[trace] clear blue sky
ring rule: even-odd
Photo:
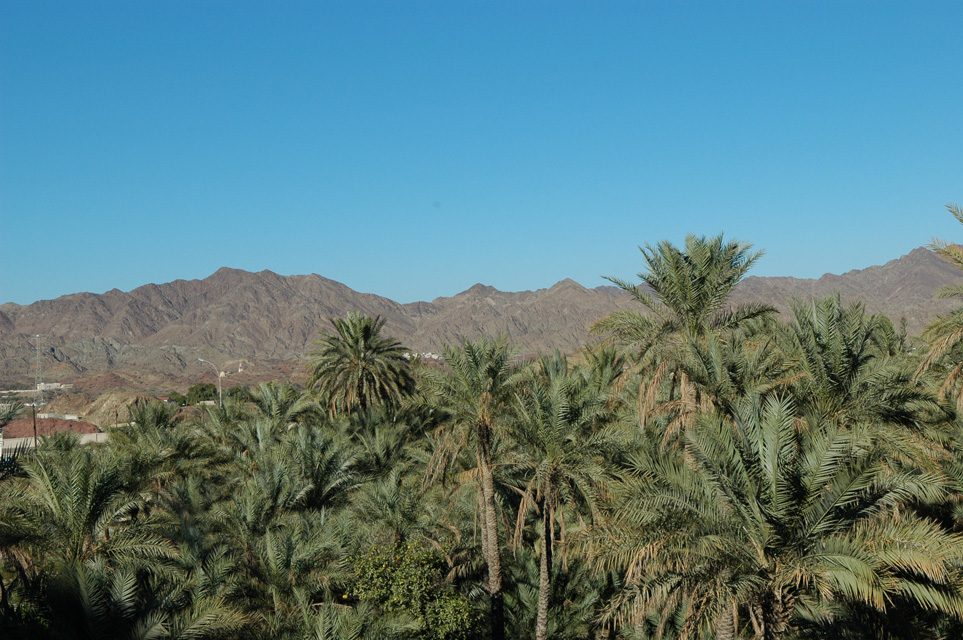
[[[886,262],[936,237],[959,241],[963,231],[943,207],[963,197],[963,2],[597,2],[393,1],[389,2],[87,1],[0,0],[0,302],[28,303],[69,293],[206,277],[222,266],[291,274],[315,273],[404,302],[454,294],[480,282],[505,290],[537,289],[569,276],[587,286],[603,285],[602,274],[630,278],[642,268],[637,245],[721,232],[767,251],[753,274],[815,277]]]

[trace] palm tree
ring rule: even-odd
[[[182,640],[230,637],[244,629],[249,620],[221,598],[184,599],[180,588],[159,577],[147,567],[127,567],[113,568],[103,557],[73,567],[49,577],[44,608],[45,615],[55,623],[41,636],[56,640],[107,640],[120,637],[141,640],[160,638]],[[35,630],[30,630],[24,637],[37,638]]]
[[[541,514],[539,588],[535,640],[545,640],[548,636],[548,612],[552,589],[553,560],[555,553],[557,524],[565,540],[565,509],[586,513],[597,520],[599,498],[608,477],[605,467],[605,456],[612,444],[601,427],[605,417],[605,395],[600,393],[587,374],[569,371],[567,359],[556,352],[554,358],[544,356],[539,363],[539,371],[515,398],[516,419],[510,425],[514,445],[511,457],[512,467],[523,479],[515,539],[519,543],[529,511],[536,510]]]
[[[130,426],[111,429],[107,447],[113,460],[119,465],[121,474],[127,479],[132,488],[142,489],[152,484],[157,491],[173,478],[185,476],[194,471],[209,467],[217,453],[216,449],[210,441],[200,437],[201,432],[193,426],[178,421],[176,408],[159,402],[151,402],[130,408]]]
[[[940,396],[947,396],[955,389],[954,395],[958,409],[963,411],[963,386],[958,384],[963,374],[963,359],[959,358],[958,350],[963,341],[963,308],[958,308],[946,315],[940,316],[927,327],[923,334],[930,344],[930,349],[917,370],[918,379],[936,364],[953,356],[940,391]],[[947,261],[963,271],[963,246],[935,239],[929,247]],[[956,298],[963,297],[963,283],[943,288],[939,293],[940,297],[949,297]],[[946,204],[947,209],[959,222],[963,223],[963,210],[958,204]]]
[[[482,552],[488,569],[487,588],[491,604],[491,632],[493,638],[504,639],[505,627],[499,535],[493,455],[497,429],[505,423],[518,368],[504,336],[497,339],[464,340],[460,348],[445,347],[444,356],[451,373],[428,380],[435,402],[449,414],[453,431],[445,434],[445,442],[433,456],[432,467],[440,476],[457,457],[464,445],[470,443],[474,450],[480,491]]]
[[[724,412],[728,412],[739,398],[754,394],[764,395],[774,390],[784,388],[792,382],[798,374],[791,367],[785,355],[778,347],[777,337],[769,327],[760,327],[749,323],[724,338],[716,334],[710,334],[701,342],[689,341],[682,350],[680,366],[702,393],[710,398],[712,406]]]
[[[267,532],[256,542],[254,558],[257,592],[263,601],[259,603],[260,615],[275,638],[282,629],[297,627],[300,616],[299,608],[305,603],[309,605],[326,600],[334,600],[331,592],[333,585],[343,583],[345,575],[343,540],[327,511],[313,513],[303,513],[287,520],[281,525]]]
[[[332,413],[358,410],[363,414],[372,404],[383,403],[394,406],[413,392],[415,384],[406,356],[406,351],[399,341],[381,336],[381,332],[386,320],[380,317],[371,318],[352,311],[344,318],[330,318],[337,333],[322,332],[316,344],[318,348],[310,353],[308,384],[316,387]]]
[[[630,588],[614,606],[624,619],[638,622],[654,611],[682,612],[680,637],[694,637],[713,628],[718,639],[737,638],[739,621],[747,622],[757,640],[775,640],[786,635],[803,615],[819,618],[843,601],[884,611],[902,597],[928,609],[963,616],[963,593],[954,571],[963,556],[963,539],[913,514],[905,506],[909,501],[939,499],[946,491],[937,476],[920,473],[888,473],[873,442],[872,425],[858,424],[845,429],[831,422],[799,425],[791,401],[773,397],[745,399],[729,417],[717,412],[704,415],[685,435],[685,455],[639,456],[635,477],[625,483],[620,497],[619,527],[602,530],[595,544],[604,564],[625,569]]]
[[[130,557],[146,559],[172,557],[175,551],[164,540],[144,529],[136,517],[143,506],[143,499],[133,491],[118,462],[108,458],[100,452],[76,446],[69,446],[60,452],[48,446],[41,449],[41,454],[23,463],[28,482],[19,495],[42,541],[45,563],[56,566],[69,566],[99,557],[109,557],[115,560]]]
[[[15,548],[11,555],[19,582],[17,589],[20,609],[35,612],[14,625],[12,637],[90,638],[125,637],[204,638],[238,630],[246,620],[219,596],[192,593],[190,577],[176,566],[179,559],[174,543],[153,531],[156,520],[147,513],[148,501],[134,491],[136,480],[125,476],[123,467],[104,450],[80,448],[75,437],[48,440],[38,453],[23,464],[25,478],[5,490],[4,500],[19,505],[12,524],[21,526],[19,539],[7,539]],[[29,627],[30,617],[57,622],[44,630]],[[18,617],[7,601],[3,608]]]
[[[726,303],[733,289],[762,255],[762,251],[750,252],[751,245],[735,241],[725,242],[721,234],[712,238],[700,237],[689,234],[682,250],[666,241],[640,248],[647,268],[638,275],[643,284],[635,285],[618,278],[608,278],[642,305],[646,311],[618,310],[594,324],[590,329],[595,333],[609,333],[616,341],[636,347],[639,364],[646,372],[648,380],[640,391],[640,407],[643,424],[668,382],[667,400],[676,411],[678,424],[688,424],[697,410],[709,405],[680,366],[678,354],[686,341],[702,342],[708,334],[732,331],[751,319],[765,317],[775,311],[768,305],[750,304],[729,308]]]
[[[308,487],[304,500],[305,507],[311,509],[320,509],[343,506],[348,500],[348,496],[358,484],[360,474],[357,469],[357,456],[352,452],[347,444],[332,439],[322,431],[301,425],[286,434],[280,446],[286,468],[290,474]]]
[[[648,269],[636,275],[653,292],[654,298],[638,286],[614,277],[607,278],[630,294],[656,317],[641,317],[636,313],[616,313],[601,322],[603,331],[614,331],[621,337],[637,341],[641,350],[650,347],[660,334],[685,333],[689,335],[701,335],[711,328],[733,327],[745,320],[771,310],[769,306],[742,306],[732,310],[725,310],[726,302],[733,289],[762,255],[762,251],[750,253],[751,245],[734,241],[725,243],[721,234],[712,238],[700,237],[690,234],[686,238],[684,251],[666,241],[640,248]]]
[[[17,460],[26,448],[22,446],[19,450],[7,453],[4,453],[3,439],[3,427],[17,418],[23,409],[24,404],[17,401],[0,405],[0,480],[17,472],[19,468]]]
[[[611,581],[616,572],[597,572],[587,563],[576,557],[569,557],[566,562],[553,562],[551,578],[552,592],[548,614],[548,636],[555,640],[615,639],[615,629],[600,629],[597,618],[612,590]],[[521,639],[532,638],[537,624],[540,588],[541,568],[537,550],[519,546],[514,553],[506,599],[511,637]]]
[[[360,488],[349,508],[352,522],[365,524],[353,537],[366,545],[393,544],[411,540],[423,541],[432,539],[441,516],[428,498],[418,478],[407,476],[397,469],[384,476],[374,479]]]
[[[5,403],[0,406],[0,464],[2,464],[3,438],[3,434],[2,429],[17,417],[23,409],[23,404],[18,401],[10,403]]]
[[[245,394],[245,398],[251,402],[258,416],[268,419],[273,422],[277,429],[286,428],[301,421],[315,422],[320,418],[318,408],[307,393],[300,391],[290,383],[278,384],[274,382],[260,383],[257,388],[249,391]]]
[[[793,321],[783,329],[781,350],[795,373],[789,389],[798,410],[817,423],[831,421],[842,426],[875,423],[877,443],[890,442],[890,458],[915,464],[935,461],[941,457],[949,423],[935,396],[914,378],[913,365],[907,356],[903,340],[886,315],[866,315],[860,302],[843,307],[837,294],[808,304],[792,301]]]
[[[910,405],[914,401],[922,404],[926,397],[902,366],[899,358],[890,355],[889,338],[893,332],[892,322],[885,315],[865,315],[862,303],[854,303],[844,307],[838,294],[806,304],[796,300],[792,302],[793,321],[786,329],[783,349],[800,374],[795,386],[798,406],[815,411],[819,419],[845,422],[886,419],[909,426],[915,413]]]

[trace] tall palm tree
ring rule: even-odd
[[[640,406],[643,422],[656,404],[661,392],[674,406],[678,424],[688,424],[697,410],[707,406],[699,390],[680,367],[678,356],[683,345],[689,341],[702,342],[710,332],[729,332],[752,319],[767,316],[775,311],[771,306],[756,304],[727,307],[728,298],[737,284],[762,255],[762,251],[750,252],[751,245],[735,241],[725,242],[722,234],[709,238],[689,234],[682,249],[666,241],[640,249],[647,269],[639,274],[640,286],[612,276],[608,278],[642,305],[644,312],[626,309],[614,312],[591,326],[593,333],[609,333],[616,341],[636,347],[639,364],[646,372],[647,381],[640,392]]]
[[[316,387],[332,413],[358,410],[363,413],[374,404],[383,403],[393,406],[412,393],[415,386],[404,348],[399,341],[382,336],[381,332],[386,320],[380,317],[372,318],[352,311],[344,318],[330,318],[337,333],[321,332],[320,338],[316,341],[317,349],[310,353],[308,384]]]
[[[661,241],[655,246],[640,247],[647,269],[637,275],[643,285],[635,285],[618,278],[608,278],[651,312],[655,318],[641,317],[636,313],[617,313],[602,321],[600,328],[606,331],[614,331],[621,337],[637,341],[641,349],[652,347],[659,334],[685,333],[689,335],[701,335],[711,328],[731,327],[771,309],[767,306],[745,305],[728,311],[725,306],[733,289],[762,255],[762,251],[749,253],[752,245],[735,241],[725,242],[721,234],[711,238],[689,234],[683,250],[666,241]],[[647,285],[652,295],[641,288]]]
[[[883,611],[903,597],[927,609],[963,616],[963,594],[954,569],[963,557],[963,538],[912,514],[905,505],[912,500],[936,500],[946,491],[937,476],[918,473],[888,473],[873,442],[872,425],[858,424],[845,429],[831,422],[800,425],[790,401],[773,397],[745,399],[729,417],[718,413],[704,415],[685,435],[685,455],[641,456],[639,468],[621,493],[620,526],[604,530],[595,544],[605,563],[625,569],[630,589],[624,594],[622,614],[629,620],[640,620],[653,611],[683,611],[680,637],[694,637],[714,629],[717,639],[737,638],[739,621],[759,640],[775,640],[789,633],[802,614],[818,617],[845,601]]]
[[[605,419],[605,397],[592,382],[587,372],[569,371],[567,359],[556,352],[555,357],[541,357],[538,372],[515,397],[516,419],[511,422],[512,446],[511,465],[524,481],[516,528],[516,544],[520,541],[529,510],[536,510],[541,514],[539,588],[535,634],[536,640],[545,640],[548,636],[548,613],[552,587],[551,581],[556,542],[556,528],[560,524],[563,540],[565,535],[565,511],[567,507],[577,513],[587,513],[597,520],[599,498],[608,477],[604,463],[612,442],[601,427]]]
[[[492,638],[504,639],[505,626],[498,516],[494,475],[493,449],[497,441],[497,430],[506,423],[511,397],[517,378],[518,366],[504,336],[494,339],[464,340],[460,348],[446,347],[443,354],[451,372],[428,381],[435,401],[449,415],[453,431],[445,434],[445,444],[438,449],[432,462],[432,468],[442,473],[457,458],[463,446],[469,444],[474,450],[480,491],[482,552],[488,569],[487,589],[489,594]]]

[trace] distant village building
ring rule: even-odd
[[[72,383],[60,383],[53,382],[49,383],[37,383],[37,391],[61,390],[65,390],[74,388]]]
[[[413,354],[409,352],[405,352],[402,357],[408,360],[415,359],[441,360],[443,357],[442,355],[430,352],[418,353]]]

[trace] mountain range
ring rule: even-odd
[[[185,387],[215,373],[197,358],[212,361],[232,377],[230,384],[280,378],[303,379],[305,358],[320,330],[331,330],[330,319],[354,310],[386,318],[385,332],[401,340],[414,353],[441,353],[443,346],[467,337],[504,333],[523,354],[558,348],[571,353],[591,338],[586,327],[615,309],[639,307],[617,287],[601,286],[590,290],[569,279],[537,291],[503,292],[480,283],[455,296],[404,304],[376,295],[357,292],[340,283],[317,275],[282,276],[270,271],[250,272],[224,267],[205,279],[143,285],[129,292],[77,293],[26,305],[0,304],[0,383],[8,387],[33,383],[38,351],[44,381],[70,382],[94,390],[125,388],[160,391]],[[807,300],[839,292],[844,301],[862,301],[868,311],[906,319],[910,334],[916,334],[934,318],[958,305],[955,301],[936,298],[937,289],[958,281],[961,273],[927,248],[919,248],[886,264],[815,279],[749,276],[737,286],[732,302],[762,302],[776,306],[784,315],[792,298]]]

